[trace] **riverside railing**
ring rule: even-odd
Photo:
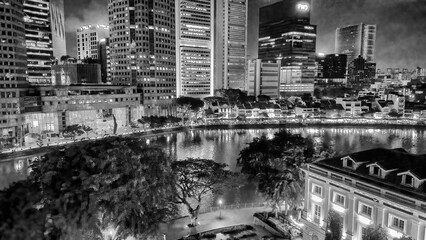
[[[219,206],[214,206],[201,209],[200,208],[199,214],[201,214],[218,211],[221,210],[227,210],[238,209],[251,208],[268,207],[267,203],[255,202],[253,203],[244,203],[227,205]]]

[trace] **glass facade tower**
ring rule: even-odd
[[[368,62],[374,62],[375,49],[376,33],[377,29],[376,25],[369,25],[361,23],[361,24],[344,27],[336,29],[335,42],[335,49],[336,53],[341,54],[345,54],[348,56],[347,63],[349,64],[360,55],[363,58]]]
[[[300,0],[290,0],[286,1],[281,1],[271,5],[260,8],[260,19],[258,49],[258,57],[264,61],[275,62],[281,59],[280,96],[293,95],[298,95],[306,93],[312,93],[316,69],[315,53],[316,49],[316,26],[310,23],[310,1]]]
[[[215,1],[205,0],[176,0],[176,52],[177,96],[188,96],[198,98],[202,98],[213,95],[214,91],[214,73],[213,69],[214,63],[214,8]]]
[[[246,90],[246,78],[245,74],[247,67],[246,54],[247,56],[247,26],[248,0],[217,0],[215,8],[215,89],[229,88]]]
[[[173,104],[173,100],[176,96],[175,39],[175,0],[160,1],[152,0],[109,0],[108,8],[109,14],[110,38],[111,83],[118,85],[136,85],[141,96],[141,101],[145,107],[147,115],[171,115],[174,110]]]
[[[25,23],[28,64],[28,81],[34,85],[52,85],[52,80],[51,65],[61,56],[66,54],[65,45],[65,34],[63,1],[39,0],[24,0],[24,17]]]
[[[100,54],[98,51],[100,40],[104,39],[109,37],[109,27],[104,25],[86,25],[88,26],[83,26],[77,29],[77,59],[82,60],[87,58],[98,59]]]
[[[25,119],[23,113],[25,112],[24,99],[28,83],[26,78],[27,62],[25,36],[25,32],[23,0],[4,0],[0,2],[0,64],[0,144],[0,148],[10,144],[23,144]]]

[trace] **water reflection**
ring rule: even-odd
[[[228,164],[232,171],[239,171],[236,163],[239,153],[253,138],[262,136],[264,133],[269,139],[280,129],[276,128],[270,128],[268,129],[229,129],[207,130],[194,130],[171,134],[171,140],[167,142],[156,142],[160,145],[167,146],[168,152],[176,159],[181,160],[189,157],[196,158],[203,158],[212,159],[218,162]],[[417,154],[426,152],[426,134],[425,130],[405,129],[368,128],[364,127],[354,128],[328,128],[330,127],[318,128],[308,127],[306,128],[289,128],[290,132],[310,138],[320,144],[330,144],[334,146],[338,154],[345,154],[357,151],[380,147],[387,148],[403,148],[410,152]],[[256,185],[253,183],[249,183],[237,191],[232,191],[226,192],[221,196],[209,196],[206,200],[207,206],[217,206],[216,202],[219,197],[224,199],[226,204],[247,203],[263,200],[256,192]],[[152,140],[153,144],[158,137]]]
[[[236,164],[236,160],[240,151],[255,137],[259,137],[263,134],[270,138],[280,129],[277,128],[271,128],[267,129],[243,129],[193,130],[184,132],[163,134],[144,139],[150,146],[154,145],[161,146],[170,157],[180,160],[190,157],[195,158],[203,158],[212,159],[218,162],[228,164],[232,171],[238,171]],[[361,127],[354,128],[336,127],[324,127],[320,128],[309,127],[305,128],[289,128],[290,131],[312,139],[321,144],[330,144],[334,146],[339,155],[378,147],[389,148],[403,148],[412,153],[417,154],[422,154],[426,153],[426,131],[421,129],[387,128]],[[19,159],[13,160],[11,159],[0,162],[0,189],[6,187],[11,182],[24,179],[28,171],[28,163],[26,157],[22,157]],[[247,183],[247,185],[237,191],[231,191],[227,192],[222,196],[209,196],[206,201],[211,206],[216,206],[217,198],[220,197],[224,199],[225,204],[246,203],[261,201],[261,199],[256,192],[255,183]]]

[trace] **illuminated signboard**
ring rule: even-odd
[[[296,6],[297,10],[300,11],[305,12],[309,11],[309,4],[305,3],[298,3]]]

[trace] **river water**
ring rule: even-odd
[[[189,158],[201,158],[212,159],[218,162],[228,164],[231,171],[239,171],[236,163],[239,153],[253,138],[262,136],[264,134],[271,138],[280,128],[268,128],[266,129],[214,129],[216,130],[197,129],[184,132],[171,133],[146,139],[149,144],[159,144],[165,147],[166,151],[173,157],[178,160]],[[300,134],[305,137],[313,139],[319,144],[326,143],[333,145],[339,155],[375,148],[403,148],[412,153],[418,154],[422,154],[426,153],[426,131],[409,128],[400,128],[352,127],[348,128],[342,127],[306,127],[302,128],[288,128],[293,133]],[[255,184],[249,182],[242,188],[238,190],[231,190],[219,195],[213,195],[207,196],[203,205],[205,207],[217,206],[218,198],[222,199],[225,205],[241,203],[263,202],[262,197],[256,193],[256,188]]]
[[[202,129],[196,129],[182,132],[168,133],[154,137],[142,138],[151,145],[161,145],[169,155],[175,159],[180,160],[187,158],[201,158],[212,159],[217,162],[228,164],[231,171],[238,171],[236,164],[236,160],[240,151],[255,137],[259,137],[265,134],[271,138],[280,128],[267,128],[263,129],[216,129],[212,130]],[[287,129],[290,131],[315,140],[318,144],[327,143],[333,145],[339,156],[340,155],[358,151],[381,147],[386,148],[403,148],[412,153],[419,154],[426,154],[426,130],[409,128],[345,127],[297,127]],[[249,181],[245,186],[238,190],[229,190],[222,194],[218,195],[210,195],[205,198],[203,205],[205,207],[210,207],[217,206],[218,198],[222,199],[225,205],[229,205],[239,203],[246,203],[263,202],[262,197],[256,193],[256,185]],[[15,181],[19,179],[24,179],[28,170],[24,162],[20,160],[12,161],[0,162],[0,189],[8,186],[11,181]]]

